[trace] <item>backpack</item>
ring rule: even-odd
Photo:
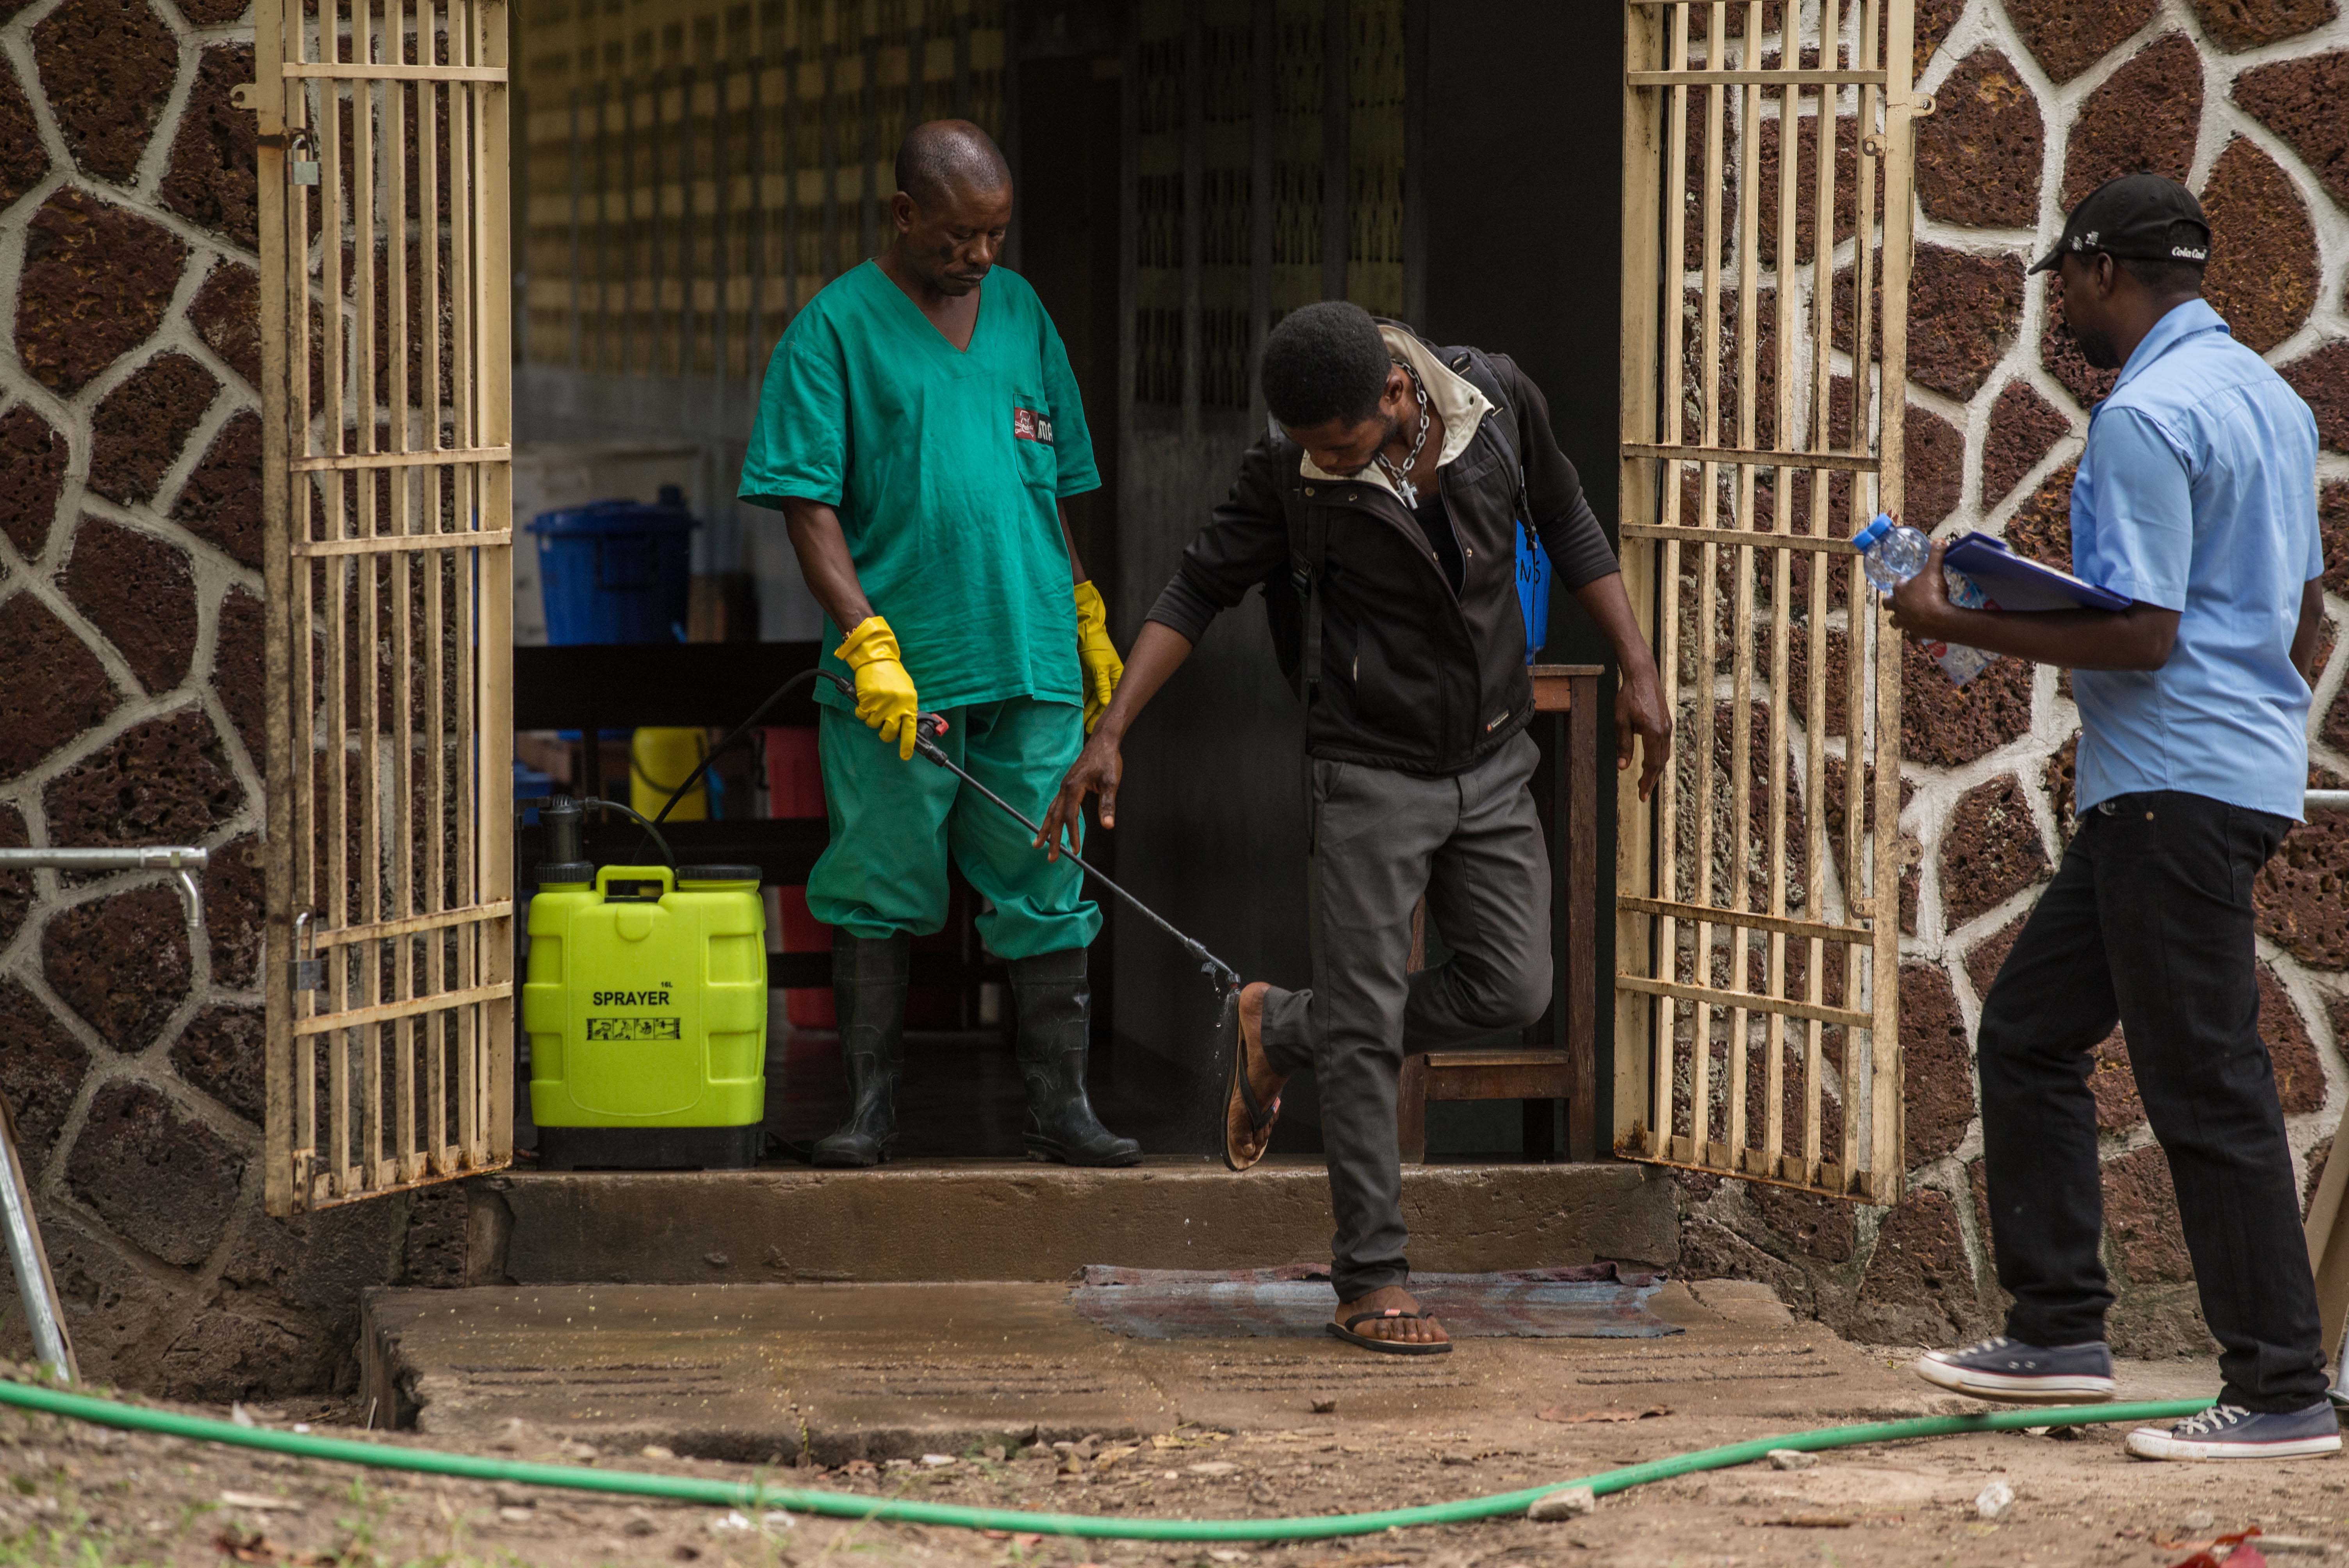
[[[1286,680],[1307,701],[1319,680],[1321,646],[1319,583],[1327,559],[1326,514],[1319,509],[1296,508],[1288,512],[1290,560],[1263,579],[1263,598],[1277,659]],[[1514,413],[1491,359],[1476,347],[1437,348],[1436,356],[1484,395],[1494,407],[1482,427],[1490,429],[1515,481],[1516,521],[1516,573],[1521,609],[1525,618],[1528,665],[1546,639],[1552,570],[1546,552],[1529,523],[1530,509],[1514,427]]]

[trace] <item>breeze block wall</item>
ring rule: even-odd
[[[2093,404],[2111,388],[2069,343],[2051,280],[2025,274],[2059,232],[2066,208],[2110,175],[2151,169],[2199,191],[2216,231],[2207,293],[2239,338],[2263,354],[2313,407],[2321,433],[2320,498],[2329,569],[2326,661],[2312,717],[2313,784],[2349,781],[2349,694],[2336,634],[2349,609],[2349,30],[2335,0],[1917,0],[1919,86],[1938,106],[1920,125],[1908,428],[1909,521],[1947,533],[1980,528],[2059,565],[2068,561],[2068,491]],[[1998,1328],[2003,1307],[1989,1257],[1971,1045],[1982,996],[2066,843],[2078,718],[2064,673],[2002,661],[1961,691],[1911,648],[1904,675],[1904,830],[1920,851],[1901,899],[1909,1196],[1887,1211],[1706,1177],[1684,1180],[1683,1269],[1772,1281],[1789,1300],[1853,1336],[1893,1344],[1945,1344]],[[2349,815],[2298,828],[2258,882],[2261,1019],[2305,1182],[2312,1185],[2349,1096]],[[2207,1346],[2168,1171],[2150,1134],[2118,1034],[2097,1049],[2093,1079],[2104,1150],[2106,1260],[2119,1297],[2110,1325],[2117,1346],[2137,1354],[2200,1354]]]
[[[0,1068],[85,1376],[191,1398],[259,1398],[356,1384],[357,1292],[366,1284],[447,1275],[461,1256],[461,1206],[439,1194],[390,1200],[287,1223],[261,1214],[263,609],[254,119],[230,98],[253,74],[253,25],[243,0],[0,0],[0,845],[199,844],[212,851],[199,925],[163,875],[0,875]],[[25,1352],[14,1288],[0,1293],[0,1356]]]

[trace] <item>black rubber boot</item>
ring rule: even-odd
[[[1138,1163],[1142,1153],[1138,1141],[1115,1135],[1100,1122],[1090,1103],[1085,1084],[1089,1048],[1090,996],[1084,949],[1073,949],[1010,962],[1009,968],[1018,1014],[1017,1054],[1030,1104],[1024,1140],[1031,1157],[1078,1166],[1119,1167]]]
[[[834,934],[833,983],[841,1049],[853,1107],[846,1123],[813,1145],[812,1161],[819,1167],[868,1168],[886,1160],[897,1136],[895,1098],[903,1069],[903,1038],[910,964],[910,936],[901,934],[881,940],[862,939],[840,929]]]

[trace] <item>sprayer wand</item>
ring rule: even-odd
[[[1216,956],[1200,943],[1186,934],[1088,861],[1071,847],[1063,845],[1060,851],[1079,867],[1170,936],[1200,963],[1202,971],[1226,990],[1237,987],[1243,981],[1239,972]],[[1028,830],[1032,837],[1041,839],[1041,828],[959,766],[936,742],[947,728],[947,721],[940,713],[922,712],[916,717],[916,750],[923,758],[947,770]],[[827,671],[816,671],[853,701],[855,694],[853,683]]]
[[[1239,972],[1213,954],[1200,943],[1184,933],[1068,846],[1062,845],[1060,852],[1165,933],[1200,962],[1202,972],[1225,989],[1238,987],[1242,978]],[[1021,824],[1033,836],[1040,839],[1042,829],[953,761],[935,741],[947,729],[947,722],[941,715],[925,712],[917,717],[916,751],[926,759],[953,773],[963,782]],[[826,676],[852,693],[848,683]]]

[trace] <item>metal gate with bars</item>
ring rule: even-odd
[[[269,739],[266,1209],[280,1215],[503,1166],[511,1161],[514,942],[510,811],[511,399],[507,15],[502,0],[264,0],[257,13],[256,80],[245,101],[260,115]]]
[[[1897,1013],[1899,879],[1899,645],[1847,541],[1870,514],[1901,509],[1906,299],[1911,245],[1911,120],[1912,0],[1620,0],[1625,5],[1622,547],[1627,584],[1646,622],[1681,742],[1672,769],[1649,802],[1628,781],[1621,797],[1617,911],[1617,1150],[1634,1158],[1887,1203],[1902,1191],[1902,1088]]]

